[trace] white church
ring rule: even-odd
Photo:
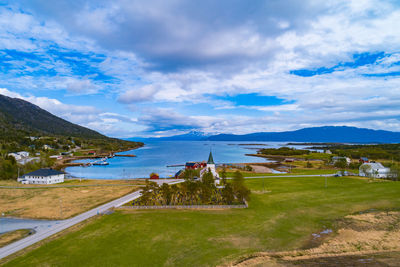
[[[216,185],[220,183],[220,178],[218,173],[217,173],[215,164],[213,158],[211,150],[210,152],[206,167],[200,171],[200,178],[202,178],[205,173],[209,171],[211,172],[214,177]]]

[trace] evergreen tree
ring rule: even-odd
[[[228,182],[222,190],[222,195],[227,204],[232,204],[232,203],[234,199],[234,195],[232,185],[229,183]]]
[[[163,201],[166,205],[170,205],[171,201],[172,193],[172,191],[168,183],[163,183],[160,189],[161,193],[163,197]]]
[[[227,180],[226,177],[226,167],[224,166],[222,171],[221,174],[221,181],[222,185],[226,185]]]
[[[201,186],[201,197],[203,204],[207,204],[210,202],[212,193],[215,188],[214,179],[214,178],[211,172],[209,171],[208,171],[204,174],[203,174]]]
[[[250,190],[245,186],[243,174],[238,171],[236,171],[234,175],[232,185],[234,194],[239,201],[249,200],[250,192]]]

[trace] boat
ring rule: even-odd
[[[91,165],[101,166],[105,166],[110,164],[106,161],[102,161],[100,162],[96,162]]]

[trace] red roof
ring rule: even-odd
[[[154,174],[149,178],[152,179],[159,179],[159,175],[155,174]]]

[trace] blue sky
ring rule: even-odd
[[[359,0],[319,1],[252,1],[236,0],[206,1],[161,0],[139,1],[77,0],[73,1],[18,0],[0,2],[0,94],[23,98],[63,118],[114,137],[151,136],[165,136],[195,130],[210,133],[233,133],[240,134],[258,131],[282,131],[322,125],[343,125],[396,131],[400,131],[400,11],[398,1]]]

